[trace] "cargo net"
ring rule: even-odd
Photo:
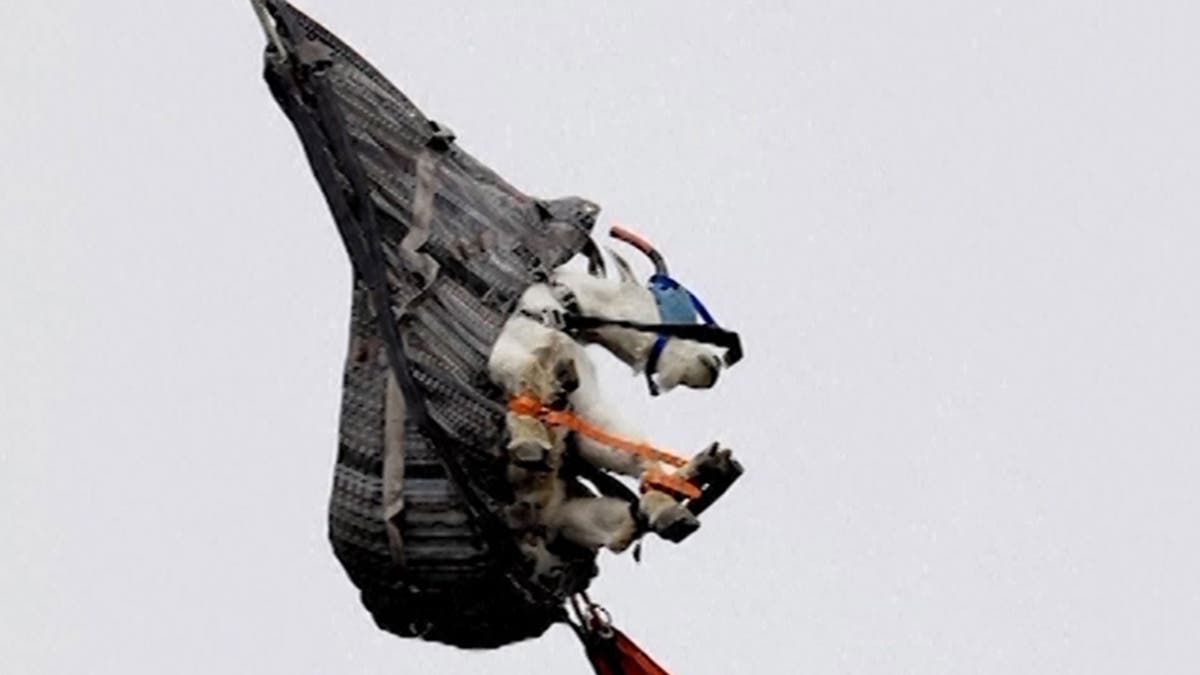
[[[452,133],[427,119],[411,101],[340,40],[285,2],[265,1],[288,52],[285,59],[268,50],[266,78],[278,102],[295,125],[355,267],[349,354],[345,368],[338,455],[329,510],[329,535],[336,554],[377,623],[387,631],[470,647],[490,647],[538,635],[563,616],[563,599],[585,588],[595,573],[594,553],[567,556],[555,583],[535,582],[499,514],[512,496],[504,476],[502,393],[487,381],[486,364],[490,349],[521,293],[534,281],[571,258],[586,242],[598,208],[581,198],[542,201],[521,193],[457,146]],[[392,450],[399,448],[402,466],[389,466],[389,424],[395,426],[395,375],[419,395],[419,415],[407,395]],[[392,358],[407,359],[407,368],[391,368]]]

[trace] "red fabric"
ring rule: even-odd
[[[587,648],[588,655],[598,675],[668,675],[670,674],[622,632],[612,628],[613,636],[607,639],[597,638]]]

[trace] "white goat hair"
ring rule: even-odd
[[[564,269],[557,270],[550,283],[530,286],[499,336],[488,362],[490,375],[510,396],[532,395],[545,402],[565,397],[565,403],[590,424],[630,441],[643,441],[642,435],[602,399],[595,367],[583,346],[560,329],[566,309],[560,297],[564,291],[572,296],[581,314],[655,324],[658,316],[654,295],[634,280],[626,261],[612,253],[621,274],[618,281]],[[517,511],[510,525],[545,529],[548,540],[558,535],[593,550],[603,547],[619,552],[627,548],[638,534],[637,519],[625,501],[608,497],[568,497],[558,473],[565,448],[565,431],[547,428],[537,419],[509,413],[510,452],[530,457],[532,448],[542,455],[545,468],[535,472],[516,464],[510,465],[509,475],[517,500]],[[722,363],[714,351],[699,343],[673,338],[660,356],[658,374],[660,387],[665,391],[681,384],[698,388],[711,387]],[[600,469],[638,478],[650,470],[662,470],[658,463],[580,435],[575,439],[581,458]],[[596,330],[589,338],[637,370],[643,370],[656,337],[640,331],[608,327]],[[651,529],[668,520],[693,519],[671,496],[651,490],[642,497],[639,510]],[[546,556],[529,550],[538,546],[528,537],[522,546],[531,557],[541,560]],[[573,381],[564,389],[564,372]]]

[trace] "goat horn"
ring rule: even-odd
[[[669,276],[668,268],[664,257],[646,240],[630,231],[619,226],[615,226],[609,231],[611,236],[636,248],[648,257],[655,267],[656,274],[664,276]]]
[[[619,275],[620,281],[624,283],[639,285],[628,262],[619,254],[610,248],[606,247],[606,249],[612,257],[616,265]]]
[[[595,277],[603,278],[607,276],[607,270],[605,261],[599,248],[589,236],[581,250],[588,260],[588,273]]]

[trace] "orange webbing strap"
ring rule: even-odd
[[[592,425],[571,412],[555,410],[546,406],[539,400],[531,396],[524,395],[513,398],[510,403],[510,410],[518,414],[536,417],[551,425],[564,427],[600,442],[650,460],[657,461],[677,467],[681,467],[687,464],[687,460],[670,453],[659,450],[648,444],[629,440],[607,432]]]
[[[672,494],[679,498],[687,498],[692,499],[700,497],[702,492],[699,487],[676,474],[652,470],[647,472],[643,477],[642,484],[643,489],[653,489]]]
[[[601,443],[644,458],[677,467],[687,465],[687,460],[676,455],[658,449],[646,443],[633,441],[607,432],[593,425],[571,412],[551,409],[534,396],[523,395],[512,398],[508,409],[517,414],[535,417],[550,425],[564,427]],[[701,492],[699,488],[678,475],[654,471],[646,474],[643,481],[643,487],[650,487],[690,498],[700,497]]]

